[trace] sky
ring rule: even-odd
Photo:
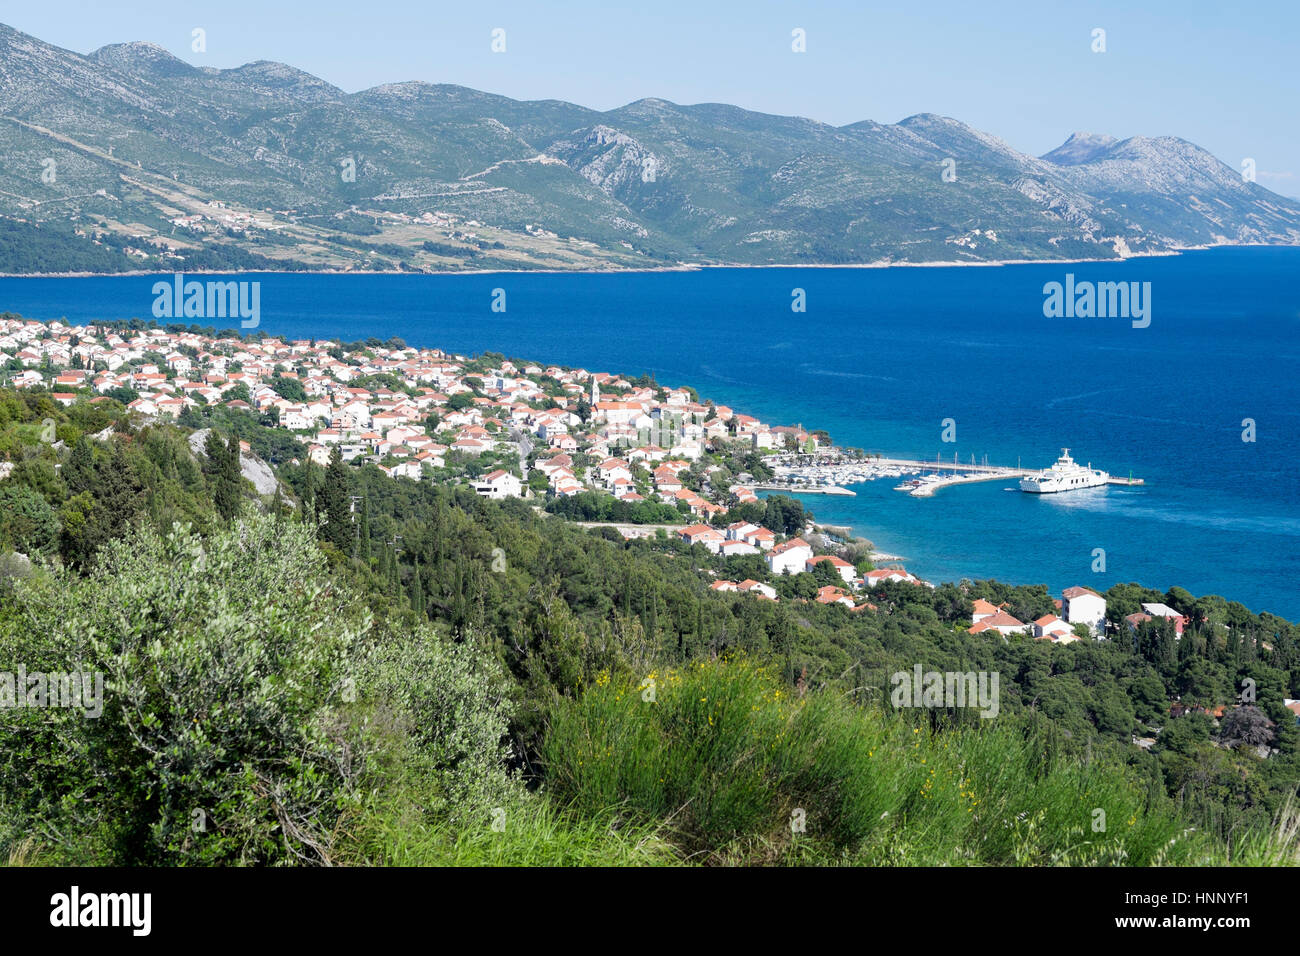
[[[103,0],[10,4],[0,21],[58,46],[85,54],[109,42],[152,41],[192,64],[226,69],[259,59],[287,62],[351,92],[385,83],[412,80],[458,84],[519,99],[562,99],[603,111],[650,95],[683,104],[717,102],[842,125],[866,119],[892,123],[920,111],[948,115],[997,136],[1022,152],[1041,156],[1077,130],[1125,136],[1177,135],[1202,146],[1238,170],[1246,158],[1254,159],[1259,184],[1289,196],[1300,196],[1300,67],[1300,3],[1290,0],[1236,4],[1199,0],[1130,2],[968,2],[773,2],[769,0],[602,2],[386,0],[167,2],[132,0],[128,10]],[[505,52],[492,52],[493,30],[504,30]],[[792,30],[804,30],[805,52],[793,52]],[[194,29],[205,31],[206,51],[193,50]],[[1105,52],[1094,51],[1096,29],[1104,30]]]

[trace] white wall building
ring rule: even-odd
[[[1071,625],[1085,623],[1094,634],[1105,633],[1106,600],[1096,592],[1082,586],[1075,586],[1064,590],[1063,595],[1062,617]]]
[[[473,484],[474,489],[479,495],[491,499],[498,500],[510,497],[522,497],[522,486],[519,478],[503,470],[496,470],[487,475],[481,480]]]
[[[802,538],[795,538],[773,548],[767,555],[766,561],[772,574],[797,574],[804,571],[806,563],[813,555],[812,549]]]

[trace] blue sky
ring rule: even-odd
[[[263,58],[288,62],[350,91],[404,79],[454,83],[522,99],[558,98],[605,110],[650,95],[681,103],[724,102],[767,112],[800,115],[839,125],[865,119],[893,122],[919,111],[947,114],[1000,137],[1024,153],[1043,154],[1078,129],[1118,136],[1174,134],[1200,144],[1237,169],[1245,156],[1256,159],[1259,183],[1287,195],[1300,196],[1300,67],[1300,3],[1144,2],[1023,2],[768,2],[606,2],[326,0],[310,3],[132,1],[127,10],[101,0],[10,5],[0,19],[39,38],[84,53],[111,42],[148,39],[194,64],[225,68]],[[506,30],[506,53],[491,53],[491,30]],[[806,30],[807,52],[791,52],[791,30]],[[191,51],[191,30],[206,30],[207,53]],[[1106,30],[1106,53],[1092,52],[1092,30]]]

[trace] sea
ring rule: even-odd
[[[1163,590],[1175,585],[1297,620],[1300,609],[1300,248],[1226,247],[1111,262],[872,268],[731,268],[608,274],[319,275],[247,274],[227,278],[260,282],[260,330],[289,338],[390,339],[469,355],[484,352],[694,386],[702,396],[768,422],[828,430],[834,442],[894,457],[1048,467],[1066,446],[1077,461],[1146,483],[1042,496],[1013,492],[1010,480],[953,486],[927,498],[911,498],[886,479],[853,486],[856,497],[803,496],[819,522],[849,526],[931,582],[989,578],[1060,589],[1132,581]],[[0,278],[0,310],[42,320],[152,319],[153,285],[172,276]],[[1132,282],[1144,293],[1145,317],[1047,317],[1047,287]],[[185,322],[233,328],[238,321],[197,318]]]

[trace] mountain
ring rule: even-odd
[[[1084,132],[1075,132],[1060,146],[1042,156],[1043,160],[1058,165],[1065,166],[1080,165],[1091,161],[1105,154],[1109,148],[1118,142],[1116,138],[1102,134],[1095,134]]]
[[[402,81],[351,94],[289,65],[262,61],[227,70],[193,67],[151,43],[114,44],[82,56],[0,25],[0,148],[9,161],[0,168],[0,272],[150,269],[602,269],[686,264],[861,263],[1117,257],[1223,243],[1300,243],[1300,202],[1275,195],[1184,139],[1077,134],[1039,158],[951,118],[923,113],[889,125],[866,120],[842,127],[711,103],[685,106],[650,97],[604,113],[560,101],[521,101],[451,85]]]

